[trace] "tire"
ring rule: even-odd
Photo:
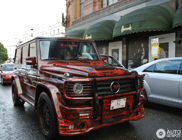
[[[2,76],[1,79],[1,84],[4,85],[3,78]]]
[[[42,92],[39,97],[38,102],[38,114],[40,126],[42,132],[47,139],[52,139],[57,136],[58,132],[57,123],[57,116],[52,102],[50,98],[46,92]]]
[[[19,97],[18,98],[17,90],[15,82],[15,80],[13,80],[12,85],[12,98],[14,106],[23,106],[24,105],[24,101],[21,101]]]
[[[148,100],[146,90],[144,90],[143,89],[142,94],[144,97],[144,107],[147,107],[148,103]]]

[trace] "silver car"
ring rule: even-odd
[[[180,108],[182,108],[182,61],[182,57],[177,57],[175,58],[168,58],[156,60],[153,61],[134,69],[135,70],[139,73],[145,74],[144,83],[145,90],[143,94],[144,94],[145,98],[145,104],[148,102],[152,102],[170,106]]]

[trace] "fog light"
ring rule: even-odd
[[[74,128],[74,124],[71,124],[69,127],[70,130],[73,130]]]

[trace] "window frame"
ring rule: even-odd
[[[111,0],[105,0],[106,1],[106,6],[104,6],[104,2],[103,2],[104,0],[102,0],[101,6],[102,6],[102,8],[104,8],[110,6],[110,5],[114,4],[122,0],[118,0],[115,2],[115,0],[112,0],[112,3],[110,4],[110,2]],[[103,6],[104,6],[104,7]]]

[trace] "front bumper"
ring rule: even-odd
[[[140,96],[138,105],[135,109],[133,108],[134,100],[134,96],[132,95],[128,95],[124,96],[109,98],[105,98],[99,99],[99,112],[98,117],[94,119],[93,115],[94,109],[93,107],[74,107],[76,108],[65,106],[62,104],[60,105],[60,109],[62,113],[62,119],[58,118],[58,124],[59,134],[64,136],[79,135],[87,133],[92,130],[94,130],[105,126],[117,124],[125,121],[138,120],[144,117],[144,113],[143,102],[144,97]],[[120,99],[122,98],[126,98],[126,106],[123,108],[112,110],[110,110],[110,106],[111,100]],[[71,127],[70,125],[72,125],[72,129]]]
[[[3,77],[3,83],[11,83],[11,77]]]

